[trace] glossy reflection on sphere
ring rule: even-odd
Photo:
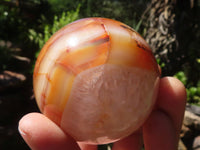
[[[148,45],[138,33],[128,26],[120,22],[109,19],[101,18],[85,18],[72,23],[62,28],[50,38],[41,51],[38,58],[35,66],[33,79],[34,91],[38,106],[43,113],[57,124],[66,132],[72,136],[75,140],[91,144],[103,144],[113,142],[129,135],[140,127],[148,116],[154,105],[157,93],[160,75],[157,64],[151,50]]]

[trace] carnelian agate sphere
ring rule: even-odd
[[[84,142],[90,144],[103,144],[116,141],[131,134],[141,126],[150,113],[154,105],[157,93],[160,73],[155,59],[149,46],[137,32],[128,26],[120,22],[109,19],[101,18],[86,18],[74,22],[62,28],[50,38],[41,51],[37,60],[35,67],[33,79],[35,96],[39,107],[42,112],[76,140],[80,142]]]

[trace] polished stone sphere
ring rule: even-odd
[[[157,94],[160,76],[158,66],[150,48],[143,38],[134,30],[130,27],[120,22],[114,20],[103,18],[86,18],[74,22],[64,27],[55,33],[46,43],[40,53],[35,66],[33,78],[34,91],[37,103],[41,111],[67,133],[73,137],[77,141],[92,144],[103,144],[113,142],[121,139],[129,135],[140,128],[151,112],[154,106]]]

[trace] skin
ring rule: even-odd
[[[154,109],[142,127],[138,131],[127,137],[121,140],[114,143],[112,150],[140,150],[144,143],[145,150],[176,150],[178,143],[179,135],[181,128],[186,102],[186,92],[185,88],[182,83],[178,80],[174,78],[170,77],[165,77],[161,79],[157,101]],[[21,135],[31,149],[36,150],[97,150],[97,146],[91,145],[85,145],[78,143],[71,137],[67,134],[62,131],[58,126],[42,114],[38,113],[31,113],[24,116],[19,122],[19,131]]]

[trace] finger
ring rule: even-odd
[[[37,113],[30,113],[22,118],[19,123],[19,127],[18,128],[20,133],[26,142],[30,147],[31,149],[36,150],[67,150],[65,149],[74,150],[80,150],[79,146],[78,145],[70,136],[65,134],[58,126],[46,117],[44,115]]]
[[[166,78],[161,79],[158,96],[156,107],[156,108],[145,123],[143,127],[143,136],[144,140],[145,150],[161,150],[159,149],[166,150],[173,150],[177,149],[177,146],[179,134],[181,127],[182,122],[185,108],[186,98],[186,94],[185,89],[182,83],[178,80],[174,78],[168,77],[164,77]]]
[[[181,128],[184,115],[185,108],[186,102],[186,91],[184,86],[178,79],[171,77],[166,77],[161,80],[159,94],[158,93],[157,109],[161,110],[167,114],[168,114],[171,119],[172,119],[176,133],[178,139],[180,131]]]
[[[143,134],[145,150],[176,150],[176,135],[174,127],[168,115],[167,115],[161,111],[155,110],[150,116],[146,122],[143,128]]]
[[[143,144],[142,139],[142,131],[140,128],[140,130],[125,138],[121,140],[114,143],[112,150],[141,150]]]

